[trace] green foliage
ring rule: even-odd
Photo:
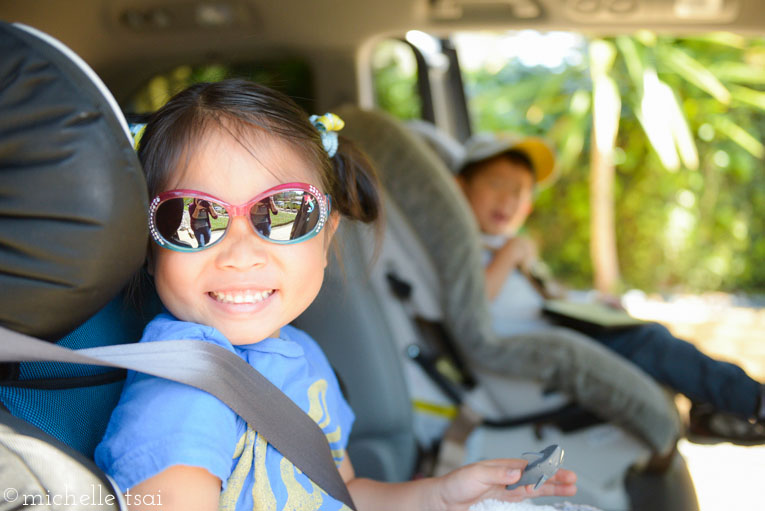
[[[417,80],[416,65],[412,50],[405,42],[396,40],[387,40],[382,42],[376,47],[372,60],[376,104],[382,109],[403,120],[416,119],[420,117],[421,107],[420,97],[417,93]]]
[[[765,119],[765,41],[726,34],[682,38],[645,33],[608,39],[618,50],[611,74],[620,89],[622,108],[615,158],[616,170],[615,196],[617,241],[623,285],[651,291],[698,291],[719,290],[761,293],[765,291],[765,174],[762,160]],[[540,192],[526,230],[540,243],[543,257],[558,278],[577,288],[592,286],[592,269],[589,250],[589,163],[591,123],[591,85],[586,40],[580,49],[582,58],[555,68],[524,66],[520,60],[508,60],[502,68],[462,70],[474,132],[502,131],[545,136],[558,148],[560,177],[554,185]],[[670,86],[685,116],[699,154],[699,169],[666,170],[649,142],[639,118],[643,71],[654,68],[660,80]],[[401,73],[392,66],[376,73],[377,96],[389,98],[382,107],[404,119],[411,115],[412,97],[402,99],[408,109],[404,115],[384,89]]]
[[[293,212],[288,212],[280,211],[275,215],[271,215],[271,222],[272,227],[276,227],[294,222],[297,215]]]

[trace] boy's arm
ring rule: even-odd
[[[516,268],[529,268],[537,257],[537,252],[536,247],[530,239],[523,237],[515,237],[510,239],[500,248],[494,252],[492,259],[485,268],[486,286],[486,290],[489,301],[494,300],[499,293],[508,277]]]
[[[129,511],[217,511],[221,489],[221,481],[204,468],[182,465],[174,465],[154,476],[143,481],[134,487],[127,490],[125,496]]]

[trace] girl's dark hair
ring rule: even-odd
[[[536,171],[532,161],[526,153],[517,149],[511,149],[497,155],[478,161],[469,163],[462,168],[458,174],[461,177],[466,181],[468,181],[484,168],[486,163],[495,159],[502,158],[529,171],[536,181]]]
[[[295,148],[318,172],[324,191],[332,196],[332,208],[343,216],[365,222],[372,222],[378,217],[381,208],[377,177],[368,159],[347,139],[340,137],[337,153],[331,159],[324,149],[319,132],[310,122],[307,114],[293,101],[282,93],[246,80],[230,79],[218,82],[195,84],[172,97],[163,107],[151,115],[139,144],[138,155],[145,172],[150,198],[161,192],[182,158],[189,158],[195,142],[210,129],[224,129],[246,145],[253,127],[258,131],[255,136],[266,135],[275,136]]]

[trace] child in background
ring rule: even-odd
[[[343,122],[330,114],[310,120],[291,100],[276,92],[239,79],[209,84],[197,84],[178,94],[151,117],[140,141],[138,154],[145,170],[151,198],[150,228],[154,242],[146,263],[166,311],[150,321],[140,342],[164,339],[200,339],[230,349],[259,371],[316,421],[326,435],[339,470],[359,510],[463,510],[487,497],[513,502],[537,495],[574,495],[575,474],[563,469],[536,492],[529,487],[508,491],[505,486],[518,480],[525,460],[489,460],[466,466],[443,477],[389,484],[356,477],[345,450],[354,416],[320,347],[306,334],[288,325],[311,304],[321,287],[330,243],[342,215],[369,223],[376,219],[380,207],[376,179],[365,158],[335,134]],[[251,510],[337,510],[345,507],[319,488],[222,402],[201,390],[131,371],[104,437],[94,453],[98,465],[133,495],[162,495],[162,509],[184,511],[226,509]],[[206,244],[195,247],[176,241],[182,214],[196,198],[208,201],[217,213],[216,230]],[[301,207],[303,216],[298,224],[265,230],[251,212],[273,203]]]
[[[544,299],[537,284],[529,276],[537,260],[537,248],[531,239],[517,234],[532,211],[535,184],[551,180],[555,161],[554,154],[542,140],[537,138],[518,139],[500,135],[481,134],[474,137],[465,144],[465,156],[458,171],[457,180],[471,207],[482,233],[485,248],[486,284],[494,330],[502,338],[548,328],[550,324],[542,314]],[[694,404],[691,413],[691,428],[694,433],[750,442],[765,442],[765,386],[752,379],[738,366],[708,357],[691,344],[675,337],[664,327],[658,324],[648,324],[617,331],[608,331],[595,335],[596,340],[632,362],[658,381],[687,396]]]

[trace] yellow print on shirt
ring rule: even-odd
[[[266,459],[267,443],[263,436],[258,434],[248,425],[246,430],[237,443],[233,457],[239,459],[232,473],[228,478],[226,490],[220,495],[219,506],[220,511],[235,511],[237,502],[243,488],[245,479],[251,467],[254,472],[254,484],[252,489],[253,511],[277,511],[277,504],[267,472]],[[288,459],[281,458],[279,471],[287,496],[282,509],[292,511],[312,511],[320,508],[324,498],[325,492],[309,479],[305,478],[310,486],[310,491],[298,481],[297,474],[303,474]],[[331,421],[326,401],[327,381],[320,378],[307,389],[309,404],[308,416],[323,429],[330,425]],[[338,425],[332,432],[325,433],[334,459],[338,466],[345,456],[345,451],[338,444],[341,439],[341,429]],[[342,506],[341,511],[350,509]]]
[[[326,402],[326,395],[328,384],[326,380],[320,379],[315,382],[308,388],[309,408],[308,415],[317,423],[322,430],[330,424],[331,420]],[[338,466],[344,457],[345,453],[344,449],[340,448],[336,445],[341,439],[341,429],[339,424],[334,431],[325,434],[330,447],[333,458]]]
[[[235,511],[237,502],[243,488],[244,481],[252,466],[254,473],[254,484],[252,490],[252,494],[254,506],[254,511],[276,511],[277,507],[275,496],[270,485],[266,470],[266,457],[267,443],[264,437],[258,434],[248,425],[246,431],[240,438],[235,449],[233,458],[240,457],[228,480],[226,489],[221,493],[219,500],[219,511]]]

